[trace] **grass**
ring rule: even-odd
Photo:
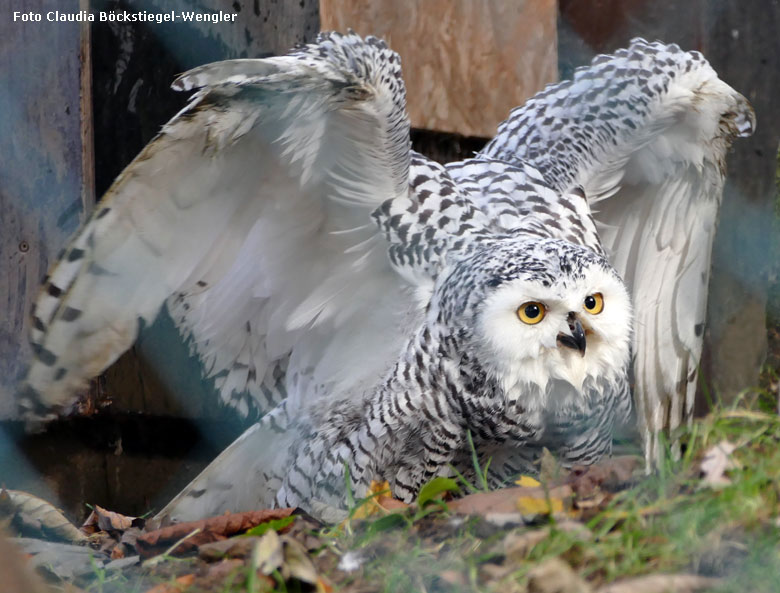
[[[535,524],[526,526],[498,526],[484,517],[455,515],[437,496],[460,486],[460,493],[486,490],[486,469],[475,460],[476,485],[437,478],[421,491],[420,504],[403,512],[359,518],[363,507],[377,507],[378,491],[361,500],[351,499],[350,517],[339,526],[306,533],[318,542],[311,554],[318,572],[338,593],[475,592],[525,593],[536,570],[553,559],[562,560],[597,592],[602,585],[629,578],[656,573],[689,573],[722,578],[713,593],[780,591],[780,421],[772,394],[758,390],[743,394],[735,408],[719,409],[678,433],[681,455],[676,459],[668,454],[659,471],[614,494],[587,515],[574,517],[582,526],[573,530],[570,518],[540,516]],[[172,582],[176,576],[204,569],[204,562],[191,558],[123,574],[98,571],[87,592],[145,592],[153,583]],[[271,581],[258,579],[251,557],[221,584],[197,585],[186,591],[216,593],[326,591],[274,573]],[[731,482],[715,487],[703,481],[699,465],[706,451],[725,440],[737,446],[731,456],[735,466],[726,473]],[[358,569],[343,572],[337,566],[347,552],[357,559]],[[508,544],[533,532],[537,537],[519,552]]]
[[[336,536],[338,549],[359,551],[367,559],[358,577],[350,577],[339,583],[348,591],[356,581],[375,584],[379,592],[440,591],[524,590],[533,569],[552,557],[560,558],[594,586],[637,575],[680,572],[696,573],[725,579],[716,591],[780,591],[780,417],[764,409],[766,402],[760,395],[747,407],[717,410],[679,433],[683,453],[677,461],[669,455],[659,472],[621,492],[600,512],[586,523],[591,538],[583,539],[581,534],[557,528],[552,519],[549,536],[534,545],[523,559],[507,559],[502,543],[507,531],[487,528],[482,518],[462,520],[438,508],[428,515],[391,523],[395,530],[371,527],[388,521],[385,517],[363,522],[362,528]],[[698,468],[705,451],[724,440],[738,445],[732,456],[738,466],[728,472],[731,483],[716,488],[703,482]],[[538,529],[534,526],[514,531]]]

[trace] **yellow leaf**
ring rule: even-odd
[[[372,481],[366,496],[367,500],[353,513],[352,518],[359,519],[378,514],[387,514],[387,511],[382,504],[386,498],[391,498],[390,491],[390,486],[388,481],[380,482]]]
[[[517,498],[517,507],[520,512],[525,515],[559,513],[563,512],[564,505],[562,499],[552,498],[548,499],[544,498],[539,498],[524,496]]]
[[[541,486],[541,483],[535,479],[529,476],[523,475],[514,483],[519,486],[532,488]]]

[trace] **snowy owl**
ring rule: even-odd
[[[649,458],[657,455],[656,432],[690,418],[704,319],[711,247],[725,173],[725,154],[733,138],[751,134],[755,121],[749,102],[722,81],[699,53],[641,40],[576,72],[573,80],[549,86],[511,114],[485,149],[470,160],[441,166],[411,151],[400,60],[381,40],[331,33],[282,57],[226,61],[198,67],[175,80],[174,89],[197,92],[117,179],[47,279],[34,312],[33,359],[18,401],[29,418],[49,417],[72,402],[73,395],[135,342],[140,320],[151,322],[165,305],[227,404],[260,420],[213,462],[166,510],[175,520],[271,505],[343,504],[346,482],[361,496],[373,480],[388,480],[396,497],[410,501],[427,479],[453,471],[470,472],[472,444],[495,484],[532,467],[545,446],[566,464],[591,463],[610,452],[614,426],[630,418],[632,387]]]

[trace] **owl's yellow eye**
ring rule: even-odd
[[[536,302],[526,302],[517,309],[517,315],[520,320],[526,324],[533,325],[539,323],[544,318],[546,311],[545,307],[542,303]]]
[[[600,293],[595,293],[592,295],[588,295],[584,300],[584,306],[585,310],[591,314],[596,315],[602,312],[604,306],[603,295]]]

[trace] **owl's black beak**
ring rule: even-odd
[[[568,324],[571,334],[559,333],[557,337],[557,342],[562,345],[579,351],[582,357],[584,356],[586,349],[586,337],[582,325],[574,312],[570,312],[567,318]]]

